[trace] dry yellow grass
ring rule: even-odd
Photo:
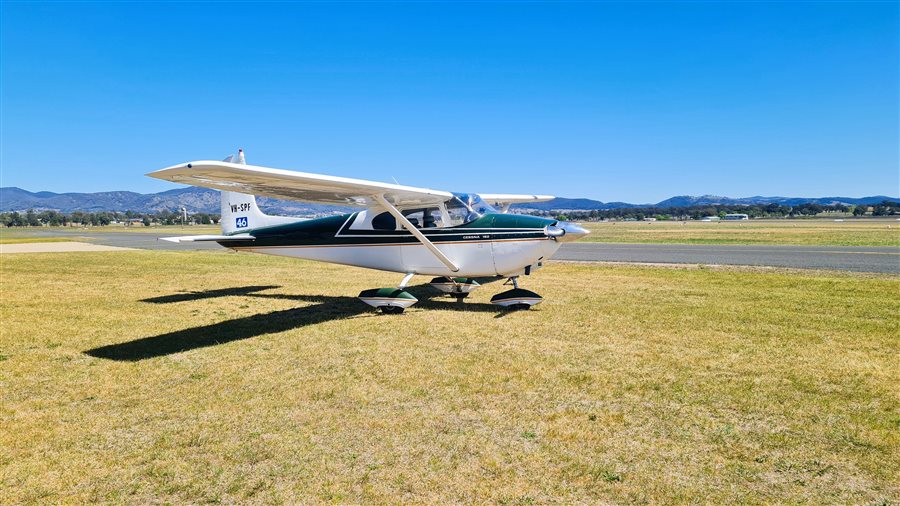
[[[697,221],[677,222],[668,221],[648,222],[597,222],[585,224],[591,233],[585,240],[597,242],[632,243],[713,244],[805,245],[824,246],[900,246],[900,220],[886,219],[848,219],[842,222],[821,219],[811,220],[755,220],[732,222],[701,222]]]
[[[52,242],[64,242],[78,240],[74,237],[50,237],[42,236],[41,233],[48,230],[75,230],[62,227],[0,227],[0,244],[22,244]]]
[[[56,242],[65,242],[70,241],[73,239],[65,238],[52,238],[30,237],[11,237],[0,235],[0,244],[28,244],[33,243]]]
[[[3,258],[0,353],[0,503],[480,503],[876,503],[900,498],[900,428],[898,354],[900,279],[821,272],[773,272],[552,264],[525,282],[548,299],[532,312],[502,313],[487,303],[499,284],[484,286],[462,308],[445,299],[424,300],[428,287],[416,289],[423,301],[401,316],[378,316],[352,297],[361,289],[396,284],[398,275],[278,258],[216,252],[134,252],[11,256]]]

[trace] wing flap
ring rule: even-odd
[[[491,205],[500,209],[502,213],[507,213],[511,205],[517,203],[526,203],[543,202],[551,200],[555,198],[554,196],[544,195],[507,194],[478,194],[482,199]]]
[[[555,198],[554,196],[544,195],[509,194],[478,194],[482,199],[489,203],[506,204],[521,203],[542,202],[551,200]]]

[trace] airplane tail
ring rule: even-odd
[[[228,235],[239,233],[245,233],[256,229],[300,221],[300,218],[273,216],[267,215],[259,209],[254,195],[245,194],[228,191],[221,191],[221,218],[220,222],[223,234]],[[232,154],[223,161],[241,164],[245,164],[245,158],[242,148],[236,158]]]

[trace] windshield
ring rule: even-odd
[[[488,204],[476,194],[454,193],[454,198],[446,202],[447,211],[450,217],[451,226],[456,226],[471,222],[481,217],[486,214],[497,213],[496,209]]]

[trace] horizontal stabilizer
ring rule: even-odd
[[[478,195],[480,196],[489,203],[520,203],[545,202],[554,199],[554,196],[546,195],[505,194],[489,194],[483,193]]]
[[[158,239],[174,243],[193,242],[216,241],[214,242],[224,241],[255,240],[255,237],[248,234],[238,234],[234,235],[205,235],[181,236],[160,238]]]
[[[548,195],[531,195],[509,194],[479,194],[481,198],[491,205],[500,209],[502,213],[507,213],[512,204],[521,203],[525,203],[546,202],[554,199],[555,197]]]

